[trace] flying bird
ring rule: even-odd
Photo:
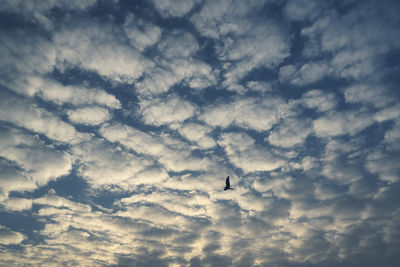
[[[224,189],[224,190],[228,190],[229,189],[234,190],[234,189],[230,187],[230,183],[229,176],[227,176],[226,180],[225,184],[226,182],[226,185]]]

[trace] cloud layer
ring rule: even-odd
[[[264,0],[184,1],[87,1],[4,1],[0,3],[0,222],[0,265],[149,266],[336,266],[396,266],[399,261],[400,179],[400,140],[399,71],[400,20],[396,12],[400,7],[396,1],[355,0],[322,2],[313,0],[285,1]],[[223,190],[228,174],[234,190]]]

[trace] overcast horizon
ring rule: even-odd
[[[314,266],[397,266],[400,258],[400,2],[395,0],[246,0],[142,0],[138,1],[118,0],[0,0],[0,266],[276,266],[291,267]],[[227,175],[234,190],[224,190]]]

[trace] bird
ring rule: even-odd
[[[229,189],[234,190],[234,189],[230,187],[230,183],[229,176],[227,176],[226,180],[225,184],[226,182],[226,185],[224,189],[224,190],[228,190]]]

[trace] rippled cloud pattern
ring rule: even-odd
[[[142,0],[138,1],[106,0],[4,0],[0,5],[0,266],[193,266],[396,266],[400,260],[400,16],[400,2],[393,0],[345,0],[329,1],[307,0]],[[227,175],[234,190],[223,191]]]

